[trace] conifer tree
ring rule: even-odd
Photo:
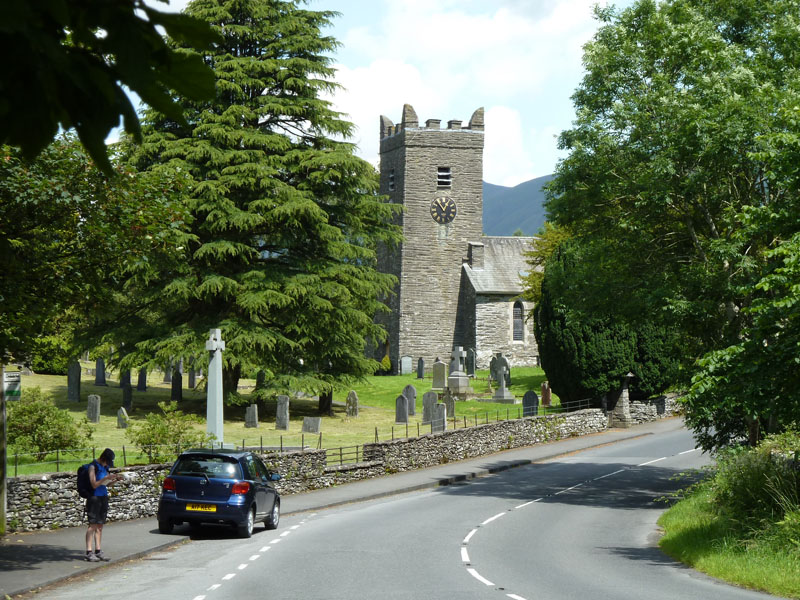
[[[130,150],[133,163],[144,169],[176,168],[189,173],[195,184],[186,201],[192,215],[193,242],[187,246],[184,264],[177,272],[149,273],[130,283],[130,290],[148,305],[149,335],[127,359],[132,364],[146,359],[163,363],[175,356],[201,356],[209,328],[221,328],[226,343],[224,381],[228,401],[240,377],[264,369],[271,389],[314,391],[324,397],[336,384],[372,373],[378,365],[364,355],[365,338],[383,338],[383,330],[374,324],[373,314],[384,306],[379,299],[390,293],[393,279],[376,271],[374,245],[380,240],[390,243],[399,238],[399,230],[391,224],[394,208],[378,198],[375,168],[355,155],[353,145],[345,141],[353,129],[324,97],[336,90],[330,56],[338,42],[322,33],[335,13],[302,9],[302,2],[277,0],[194,0],[185,11],[211,24],[224,40],[202,57],[216,74],[216,99],[200,103],[181,98],[188,126],[150,109],[145,115],[144,145]]]

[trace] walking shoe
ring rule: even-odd
[[[102,550],[98,550],[93,554],[97,557],[96,558],[102,561],[109,561],[110,559],[106,556]]]
[[[85,555],[85,560],[89,562],[99,562],[101,559],[93,552],[87,551]]]

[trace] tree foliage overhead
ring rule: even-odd
[[[382,338],[382,331],[374,325],[373,314],[384,306],[377,299],[391,291],[392,279],[376,270],[374,244],[399,239],[399,230],[390,224],[394,208],[377,197],[374,167],[354,155],[354,146],[341,140],[353,129],[324,97],[336,88],[329,56],[338,43],[322,33],[334,13],[304,10],[300,2],[272,0],[196,0],[188,5],[187,14],[208,21],[224,40],[202,58],[215,72],[217,94],[211,103],[180,99],[188,126],[154,109],[145,114],[144,145],[133,150],[132,162],[140,168],[156,172],[164,168],[179,169],[192,177],[194,185],[185,202],[193,217],[191,232],[196,240],[188,246],[188,257],[181,269],[130,282],[131,294],[152,298],[157,331],[138,343],[136,360],[201,354],[209,329],[221,327],[226,344],[224,377],[227,396],[242,374],[264,369],[272,387],[324,391],[343,378],[371,374],[378,365],[364,356],[364,337]]]
[[[171,90],[196,98],[209,97],[213,92],[212,74],[197,56],[168,47],[159,30],[163,28],[172,36],[203,48],[216,39],[205,23],[180,14],[159,12],[142,0],[111,2],[105,0],[39,0],[28,2],[4,2],[0,4],[0,54],[9,58],[0,77],[0,144],[19,146],[27,159],[33,158],[53,140],[59,129],[66,131],[74,128],[92,158],[107,173],[112,173],[104,142],[111,129],[118,126],[122,117],[126,131],[138,138],[140,134],[138,116],[124,88],[137,93],[145,102],[177,120],[181,119],[180,107],[170,98]]]
[[[789,149],[796,147],[800,82],[800,2],[796,0],[640,0],[627,10],[597,9],[601,29],[585,48],[586,75],[573,97],[578,116],[572,129],[562,133],[559,145],[570,153],[559,165],[547,205],[552,222],[568,229],[581,249],[583,260],[575,269],[581,288],[565,291],[564,304],[588,312],[636,321],[642,317],[680,326],[684,334],[684,357],[687,363],[705,355],[687,406],[689,420],[705,447],[747,437],[754,443],[759,434],[785,425],[790,412],[776,409],[780,405],[797,406],[791,378],[781,362],[762,361],[765,352],[781,351],[785,360],[796,363],[796,340],[789,337],[793,324],[791,293],[797,283],[790,265],[796,249],[791,241],[800,224],[795,172]],[[726,367],[727,383],[709,370],[731,362],[733,355],[744,363],[764,366],[755,380],[742,371],[737,391],[734,370]],[[774,320],[771,330],[757,318],[768,311]],[[784,283],[775,287],[768,283],[779,271]],[[728,433],[714,438],[713,429]]]

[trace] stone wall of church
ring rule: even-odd
[[[511,366],[533,366],[538,364],[538,349],[533,332],[533,321],[526,318],[523,341],[513,341],[513,307],[516,297],[511,295],[478,295],[475,301],[476,337],[476,365],[479,370],[488,368],[492,355],[501,352],[507,357]],[[533,303],[523,302],[526,317],[533,308]]]
[[[402,128],[392,130],[381,139],[381,193],[388,193],[391,199],[404,206],[403,223],[404,242],[393,265],[379,264],[380,270],[398,273],[397,306],[389,325],[390,355],[396,373],[401,356],[410,356],[414,365],[420,356],[428,366],[438,357],[446,361],[456,342],[458,305],[463,261],[467,255],[468,242],[482,236],[482,155],[484,139],[483,131],[461,128],[460,122],[450,122],[447,129],[440,128],[438,122],[430,121],[427,127],[406,123]],[[454,200],[457,206],[457,215],[451,224],[438,224],[431,216],[431,204],[436,196],[445,196]],[[438,167],[450,168],[451,182],[449,189],[438,186]],[[394,191],[389,190],[391,180],[394,184]]]

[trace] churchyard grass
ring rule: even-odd
[[[406,437],[406,426],[395,424],[395,400],[407,384],[415,385],[417,392],[416,416],[409,416],[408,435],[430,432],[430,427],[422,424],[422,395],[431,388],[432,382],[430,375],[421,381],[412,374],[400,376],[374,376],[352,386],[359,396],[359,417],[346,417],[344,403],[350,388],[334,392],[334,415],[322,417],[321,435],[302,433],[303,417],[318,416],[318,401],[312,398],[295,398],[291,399],[289,431],[275,430],[276,400],[259,405],[259,427],[245,428],[245,406],[225,406],[225,442],[238,445],[274,447],[298,447],[303,443],[309,447],[336,448],[358,446],[375,441],[376,431],[379,440]],[[106,379],[109,386],[94,386],[94,376],[83,374],[81,382],[81,403],[68,403],[66,376],[30,375],[22,378],[23,394],[25,388],[37,386],[52,396],[59,408],[68,410],[77,421],[86,416],[87,395],[96,394],[102,397],[100,422],[91,425],[92,437],[89,446],[101,450],[108,446],[120,451],[124,445],[128,464],[142,462],[137,450],[125,434],[125,430],[117,428],[117,412],[122,405],[122,393],[116,374],[108,373]],[[163,383],[163,373],[149,373],[146,392],[135,391],[136,377],[134,373],[133,407],[129,414],[130,423],[135,424],[144,419],[148,413],[159,411],[158,403],[170,400],[170,383]],[[468,425],[508,418],[516,418],[522,406],[487,402],[470,401],[456,403],[456,419],[459,427],[463,427],[465,417]],[[539,392],[545,376],[541,368],[521,367],[513,369],[511,390],[519,399],[528,390]],[[204,390],[194,391],[184,387],[179,409],[205,419],[206,407]],[[55,464],[37,467],[32,457],[15,457],[13,447],[9,453],[9,467],[20,474],[55,470]],[[488,371],[479,371],[471,383],[477,393],[488,398]],[[255,386],[255,380],[241,380],[240,392],[245,398]],[[68,456],[60,456],[59,470],[71,470],[81,462],[61,466]],[[553,394],[553,404],[558,406],[558,398]],[[55,462],[55,454],[45,460]]]

